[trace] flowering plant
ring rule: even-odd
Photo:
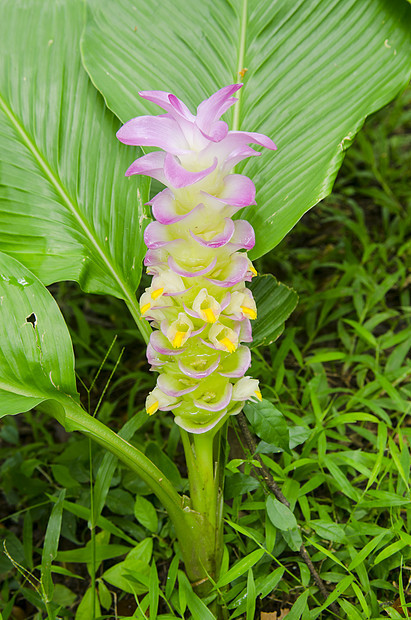
[[[0,25],[0,352],[0,417],[36,410],[55,417],[68,431],[80,431],[108,451],[102,462],[90,452],[90,489],[82,507],[64,499],[64,489],[54,496],[38,579],[32,575],[33,563],[15,565],[37,590],[40,616],[45,608],[50,620],[60,611],[53,597],[52,560],[56,560],[63,513],[70,508],[91,527],[91,545],[78,550],[93,566],[85,618],[99,616],[96,577],[99,565],[95,529],[104,523],[101,534],[113,533],[134,546],[133,538],[101,517],[118,458],[155,494],[154,505],[139,493],[130,515],[149,505],[157,523],[150,530],[157,542],[177,538],[175,569],[181,556],[192,585],[212,606],[220,594],[221,579],[213,586],[224,563],[222,538],[223,490],[228,422],[236,421],[246,437],[242,405],[256,434],[267,444],[291,453],[286,420],[273,404],[262,398],[257,378],[249,374],[251,346],[276,339],[297,301],[293,292],[280,317],[269,289],[274,276],[257,277],[252,261],[275,247],[307,211],[330,192],[346,149],[368,115],[390,101],[409,80],[411,8],[406,1],[374,2],[310,0],[300,3],[246,2],[166,0],[155,5],[139,0],[111,0],[4,0]],[[46,287],[64,280],[77,282],[84,293],[112,296],[125,302],[147,346],[148,363],[159,375],[142,411],[135,412],[131,390],[127,421],[118,433],[123,408],[99,409],[107,390],[100,391],[93,410],[90,394],[100,372],[82,383],[82,399],[77,388],[72,340],[61,313]],[[260,547],[238,561],[242,570],[260,561],[267,567],[273,537],[304,558],[320,590],[323,585],[306,556],[294,513],[257,453],[252,459],[240,459],[245,469],[256,465],[277,501],[260,489],[261,526],[267,528],[265,543],[237,523],[232,526]],[[179,487],[159,458],[156,465],[136,431],[145,423],[161,441],[170,420],[158,414],[169,409],[176,418],[167,445],[176,448],[180,432],[188,469],[189,498],[184,483]],[[303,394],[311,397],[319,443],[306,448],[314,457],[307,465],[325,467],[325,429],[315,382]],[[141,548],[120,548],[127,558],[108,583],[133,592],[129,570]],[[177,92],[191,105],[234,77],[245,81],[222,88],[199,105],[195,115],[167,89]],[[276,149],[269,136],[238,130],[242,127],[259,130],[279,141],[279,155],[264,153],[264,166],[258,166],[261,147]],[[144,261],[152,281],[138,301],[136,295]],[[183,574],[179,614],[185,616],[185,596],[195,595]],[[163,114],[138,117],[124,124],[117,135],[127,148],[114,139],[121,122],[153,109],[157,103]],[[166,187],[150,200],[150,177]],[[372,347],[376,341],[352,320],[350,324]],[[285,432],[282,447],[271,440],[279,425]],[[228,119],[236,92],[239,99],[232,116],[231,131],[221,117]],[[138,157],[128,170],[129,182],[121,178],[133,151]],[[143,230],[149,200],[155,220]],[[393,444],[402,475],[408,463]],[[338,487],[345,475],[330,459]],[[141,606],[156,617],[154,597]],[[242,593],[237,590],[233,616],[239,615]],[[25,521],[24,543],[30,540],[31,517]],[[57,475],[54,490],[73,482]],[[156,583],[155,562],[151,567],[145,562],[152,583]],[[357,498],[357,489],[347,483],[349,499]],[[258,187],[258,209],[253,182],[240,171],[247,171]],[[252,568],[246,586],[255,593]],[[25,469],[31,473],[39,460],[32,458]],[[16,460],[27,452],[16,443]],[[191,597],[190,612],[202,603]],[[323,327],[329,305],[318,317]],[[171,526],[156,502],[160,502],[169,515]],[[102,549],[112,558],[119,548]],[[256,452],[252,439],[247,438],[251,454]],[[305,520],[311,521],[309,511],[302,505]],[[9,614],[15,596],[4,607]],[[147,397],[144,387],[136,403]],[[80,306],[75,318],[84,321]],[[162,90],[137,92],[154,86]],[[299,598],[293,613],[301,612]],[[376,480],[374,467],[368,484]]]
[[[255,204],[255,186],[247,176],[232,173],[235,165],[246,158],[260,155],[249,143],[276,150],[271,139],[263,134],[229,130],[227,124],[219,118],[237,101],[232,95],[242,87],[240,83],[222,88],[199,105],[195,117],[175,95],[161,91],[140,92],[142,97],[159,105],[167,114],[137,117],[127,122],[117,133],[118,140],[129,145],[156,147],[163,149],[142,156],[131,164],[125,175],[140,174],[150,176],[167,186],[150,201],[155,219],[145,230],[144,239],[148,249],[144,261],[153,281],[140,298],[141,318],[148,320],[153,328],[147,348],[147,358],[152,370],[159,373],[156,388],[147,396],[146,409],[148,414],[171,410],[181,431],[189,472],[191,507],[202,517],[201,538],[192,544],[192,557],[185,562],[190,576],[201,581],[207,577],[218,578],[221,555],[223,476],[224,461],[220,457],[221,442],[219,437],[229,416],[238,414],[247,400],[262,400],[258,380],[246,375],[251,362],[250,349],[244,344],[252,341],[251,321],[257,317],[257,308],[252,293],[245,285],[257,273],[246,253],[254,246],[254,230],[247,221],[231,217],[244,207]]]

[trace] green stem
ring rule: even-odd
[[[224,455],[221,461],[221,446],[225,444],[224,431],[226,424],[222,430],[196,435],[192,435],[181,429],[180,430],[186,457],[189,478],[191,507],[200,517],[200,527],[195,541],[193,538],[193,564],[197,562],[197,571],[199,575],[203,574],[196,588],[198,594],[205,595],[212,587],[211,582],[207,579],[210,575],[214,581],[218,579],[222,555],[223,507],[223,475],[225,460]]]
[[[46,608],[47,616],[48,620],[55,620],[55,615],[52,610],[50,606],[49,602],[47,599],[47,597],[46,596],[43,600],[44,603]]]
[[[214,457],[213,452],[214,438],[207,433],[194,435],[193,442],[195,454],[195,467],[197,472],[196,485],[191,496],[193,509],[204,515],[212,526],[215,527],[216,521],[216,499],[217,491],[215,483],[214,470]]]
[[[180,433],[182,440],[184,450],[186,459],[186,463],[188,471],[188,475],[191,495],[193,486],[198,486],[199,482],[197,478],[198,478],[197,469],[195,465],[195,454],[193,450],[193,446],[191,442],[189,433],[180,427]]]
[[[46,401],[39,406],[45,412],[52,415],[70,431],[76,430],[86,434],[117,457],[141,478],[154,492],[166,509],[173,523],[180,545],[183,558],[191,578],[195,580],[199,578],[197,567],[190,573],[189,567],[193,564],[193,544],[197,544],[198,533],[201,519],[198,513],[183,507],[182,499],[166,476],[140,451],[122,438],[97,419],[88,414],[76,403],[68,398],[61,399],[60,403],[64,408],[64,414],[56,401]]]

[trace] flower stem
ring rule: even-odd
[[[225,463],[225,457],[221,458],[221,445],[225,445],[224,426],[218,433],[210,432],[196,435],[190,434],[180,428],[183,445],[185,452],[189,478],[191,507],[199,516],[200,529],[192,542],[193,548],[193,563],[198,564],[197,569],[202,569],[204,576],[202,583],[194,584],[198,594],[204,595],[211,589],[212,585],[210,581],[204,581],[209,575],[214,580],[218,579],[222,555],[223,497],[223,475]],[[186,566],[188,572],[190,575],[190,567]]]
[[[192,508],[207,517],[211,525],[215,527],[216,517],[216,491],[214,473],[214,463],[213,452],[214,438],[206,433],[198,435],[194,435],[194,440],[195,462],[197,474],[197,483],[192,496]]]

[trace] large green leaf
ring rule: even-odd
[[[305,212],[330,192],[345,151],[362,125],[366,116],[389,102],[408,81],[411,69],[411,7],[402,0],[251,0],[206,0],[187,2],[183,0],[164,0],[155,4],[141,0],[117,0],[114,7],[112,0],[91,0],[88,23],[82,45],[84,63],[96,86],[103,94],[108,105],[123,121],[148,111],[158,114],[159,109],[138,97],[138,90],[161,89],[172,91],[194,108],[203,99],[222,86],[239,80],[239,71],[246,69],[240,103],[234,117],[234,127],[266,133],[278,144],[278,153],[265,152],[261,158],[252,158],[244,169],[256,182],[258,207],[250,207],[243,213],[256,229],[257,241],[252,257],[262,255],[277,244]]]
[[[72,400],[73,404],[78,400],[75,379],[73,350],[68,330],[57,304],[42,283],[20,263],[8,255],[0,253],[0,417],[26,411],[46,400]]]
[[[275,341],[283,332],[285,327],[285,322],[294,310],[298,302],[298,296],[296,292],[282,283],[278,282],[275,277],[270,274],[254,277],[249,285],[257,305],[257,318],[252,325],[253,340],[250,346],[254,347],[264,345],[268,345]]]
[[[197,527],[197,513],[183,510],[180,497],[168,479],[145,455],[106,426],[81,408],[76,388],[73,351],[70,337],[66,324],[54,299],[41,282],[20,263],[8,255],[0,252],[0,417],[27,411],[38,405],[47,413],[52,415],[69,430],[77,430],[88,435],[122,461],[145,481],[166,507],[178,533],[184,553],[188,527]]]
[[[135,291],[141,276],[141,260],[144,249],[140,227],[142,211],[148,190],[148,181],[142,178],[130,184],[124,175],[130,156],[118,143],[114,133],[121,124],[106,107],[102,98],[92,85],[81,64],[79,40],[83,25],[84,9],[82,0],[0,0],[1,11],[0,30],[0,230],[0,249],[16,257],[35,273],[45,284],[66,279],[77,280],[85,291],[107,293],[126,300],[136,313]]]

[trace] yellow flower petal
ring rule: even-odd
[[[164,288],[160,288],[155,290],[151,293],[152,300],[153,299],[155,300],[163,294],[164,290]]]
[[[234,352],[236,349],[236,345],[227,337],[225,337],[220,340],[220,343],[224,345],[230,353]]]
[[[253,309],[249,308],[246,306],[240,306],[243,313],[245,315],[252,320],[256,319],[257,317],[257,313]]]
[[[217,319],[212,309],[211,308],[207,308],[202,310],[203,315],[205,315],[205,320],[210,323],[215,323]]]
[[[159,401],[156,401],[146,409],[148,415],[153,415],[158,409],[159,405]]]
[[[184,337],[186,334],[186,332],[181,331],[177,331],[172,342],[172,346],[175,348],[178,348],[182,346],[182,342]]]

